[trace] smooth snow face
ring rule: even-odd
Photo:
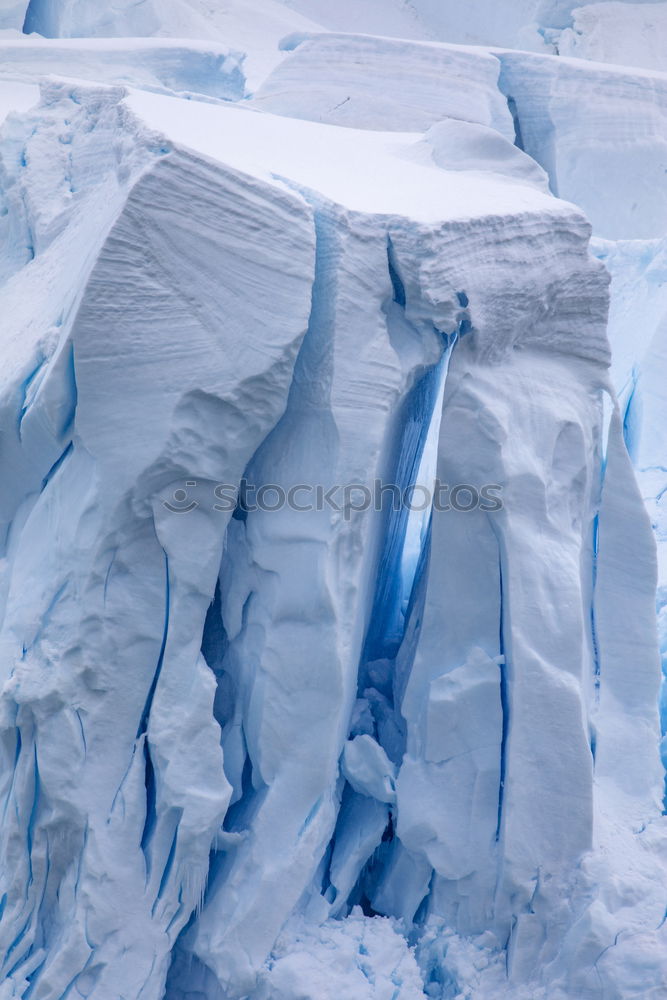
[[[4,46],[0,107],[16,106],[0,136],[0,314],[12,318],[3,334],[0,445],[1,1000],[628,1000],[659,995],[667,976],[667,840],[660,808],[654,546],[642,495],[661,539],[664,444],[664,245],[635,237],[664,232],[662,158],[663,76],[602,69],[575,61],[347,34],[311,34],[317,26],[370,30],[384,11],[387,31],[435,38],[455,28],[500,43],[527,17],[564,29],[568,2],[495,6],[467,28],[468,9],[416,0],[413,6],[219,3],[213,12],[203,0],[107,7],[32,0],[27,29],[51,34],[203,34],[205,42],[33,38]],[[386,505],[277,512],[222,503],[218,483],[233,487],[243,478],[287,492],[305,483],[371,489],[376,479],[407,489],[428,475],[451,485],[494,483],[503,508],[436,512],[424,522]],[[589,248],[590,223],[547,188],[580,200],[601,234],[628,233],[632,241]],[[621,170],[643,140],[646,165],[635,206]],[[50,81],[35,93],[38,65],[92,81]],[[591,87],[598,98],[591,114],[579,95]]]
[[[0,123],[3,123],[8,114],[15,112],[25,112],[39,101],[39,88],[34,84],[24,84],[17,81],[0,81]]]
[[[26,0],[0,0],[0,30],[9,30],[13,29],[19,31],[22,29],[24,21],[26,8]]]
[[[426,138],[432,148],[433,159],[441,167],[448,170],[479,171],[495,173],[519,183],[533,186],[545,192],[549,191],[549,178],[535,161],[494,129],[476,123],[447,119],[436,124],[428,132]]]
[[[625,443],[634,465],[639,485],[653,526],[658,547],[658,593],[657,604],[664,680],[661,699],[661,717],[663,737],[663,762],[667,770],[667,520],[665,502],[667,495],[667,475],[665,463],[667,444],[667,396],[664,376],[667,345],[667,250],[664,240],[654,241],[629,241],[612,244],[602,240],[595,244],[596,253],[612,274],[612,294],[609,331],[613,352],[612,378],[618,394]]]
[[[283,43],[286,49],[295,49],[255,94],[254,105],[263,110],[315,121],[354,127],[403,131],[422,131],[435,122],[450,118],[477,123],[494,128],[513,139],[513,128],[506,104],[497,88],[500,66],[494,57],[482,52],[467,51],[454,48],[363,36],[321,34],[311,37],[296,36]]]

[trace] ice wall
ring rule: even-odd
[[[205,0],[144,0],[140,3],[122,0],[111,7],[88,0],[4,0],[0,9],[0,28],[52,37],[134,37],[159,36],[216,40],[247,53],[248,80],[253,91],[280,61],[278,45],[282,37],[292,32],[343,32],[464,45],[494,45],[667,71],[663,44],[667,6],[664,0],[631,0],[600,3],[583,0],[468,0],[464,5],[447,0],[340,0],[334,6],[326,0],[221,0],[213,5]]]
[[[500,86],[510,102],[517,121],[520,146],[548,171],[553,192],[582,206],[597,235],[611,239],[647,239],[663,235],[667,226],[667,191],[664,181],[666,156],[667,74],[625,70],[611,67],[581,65],[577,60],[541,57],[526,53],[498,52],[502,67]],[[581,88],[587,93],[587,101],[581,106]]]
[[[240,55],[212,42],[8,42],[0,96],[18,106],[0,135],[3,342],[6,362],[0,387],[3,547],[1,571],[0,999],[5,1000],[270,1000],[314,998],[621,1000],[659,995],[665,980],[666,839],[661,815],[654,542],[641,497],[651,482],[656,523],[660,512],[662,245],[658,240],[596,241],[581,210],[548,190],[579,200],[603,237],[662,222],[660,195],[650,194],[661,155],[662,79],[542,57],[310,31],[297,24],[274,73],[247,102]],[[440,482],[494,487],[503,507],[435,511],[420,533],[402,511],[357,502],[378,478],[408,489],[434,460]],[[318,511],[262,510],[221,502],[243,479],[278,491],[357,484]],[[34,62],[98,82],[49,81],[34,109],[24,110]],[[622,187],[623,162],[646,138],[646,184]],[[580,179],[611,161],[613,108],[625,140],[601,190]],[[574,98],[583,78],[600,98],[590,114]],[[407,533],[421,540],[415,566],[404,553]],[[633,315],[642,336],[627,338]]]
[[[667,577],[664,518],[666,429],[664,414],[664,346],[667,299],[665,292],[665,246],[664,175],[666,158],[664,121],[667,114],[667,75],[580,64],[570,59],[537,58],[525,53],[499,52],[502,68],[500,84],[513,108],[520,145],[548,171],[552,190],[582,205],[595,227],[594,251],[612,275],[609,333],[612,349],[611,379],[619,398],[623,434],[655,534],[658,547],[658,610],[663,669],[667,673],[667,640],[664,623]],[[583,86],[596,100],[582,108],[574,92]],[[663,733],[667,732],[666,687],[661,696]]]

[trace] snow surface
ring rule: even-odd
[[[245,76],[243,68],[243,54],[216,44],[193,41],[174,43],[166,39],[97,39],[93,42],[85,39],[50,40],[0,40],[0,87],[4,81],[34,80],[38,76],[55,75],[115,84],[128,84],[154,91],[180,95],[191,99],[236,101],[243,98],[245,90]]]
[[[503,65],[499,83],[511,104],[520,127],[519,146],[540,163],[549,174],[552,192],[576,203],[584,209],[598,235],[611,239],[644,239],[662,236],[667,228],[667,75],[584,63],[576,60],[505,51],[497,53]],[[582,88],[587,97],[581,102]]]
[[[14,80],[0,82],[0,122],[4,122],[7,115],[13,112],[23,112],[39,102],[39,87],[35,84],[23,84]]]
[[[561,55],[590,59],[603,62],[616,63],[667,71],[667,52],[665,46],[665,37],[667,33],[667,6],[663,3],[633,3],[605,2],[572,10],[573,24],[559,34],[557,42],[558,50]]]
[[[513,131],[506,104],[498,90],[499,61],[487,53],[444,46],[352,35],[319,34],[312,36],[294,35],[283,41],[283,49],[294,51],[274,72],[255,95],[254,105],[261,109],[295,117],[360,128],[422,131],[430,125],[445,118],[474,122],[491,127],[513,139]]]
[[[482,181],[471,172],[458,170],[448,173],[446,185],[442,183],[442,173],[433,157],[430,143],[420,136],[339,128],[331,129],[318,123],[302,122],[246,110],[246,106],[218,107],[203,103],[193,104],[143,93],[131,95],[127,104],[153,129],[198,152],[267,178],[280,176],[304,189],[313,189],[352,211],[382,214],[399,214],[427,223],[448,219],[492,216],[540,210],[553,215],[573,216],[575,209],[539,191],[511,183],[507,178],[490,172]]]
[[[0,27],[44,33],[0,39],[0,303],[3,361],[0,377],[0,736],[0,1000],[464,1000],[661,1000],[667,978],[667,833],[662,808],[656,582],[663,658],[667,672],[665,169],[666,75],[547,55],[573,20],[569,2],[326,4],[317,0],[98,4],[93,2],[2,4]],[[322,485],[431,484],[435,474],[443,484],[495,484],[503,509],[415,513],[348,503],[315,511],[247,509],[220,502],[219,484]],[[457,41],[511,46],[520,38],[543,54],[442,44]]]
[[[319,30],[320,24],[290,9],[277,0],[167,0],[144,0],[140,3],[130,0],[123,0],[110,6],[91,0],[32,0],[29,5],[23,0],[25,15],[25,31],[55,38],[151,36],[214,41],[247,54],[246,69],[250,85],[254,88],[282,59],[278,46],[281,38],[291,32]]]

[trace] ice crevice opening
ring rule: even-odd
[[[443,338],[442,356],[438,362],[416,376],[414,384],[402,401],[388,479],[389,497],[383,496],[383,546],[377,573],[377,584],[364,645],[362,675],[371,661],[395,658],[403,636],[406,610],[430,512],[429,496],[435,476],[434,461],[440,429],[441,412],[449,359],[458,335],[458,330],[450,334],[437,334]],[[401,336],[400,325],[405,322],[406,290],[398,270],[390,236],[387,242],[387,263],[393,291],[393,300],[383,306],[390,335]],[[398,323],[395,316],[396,306],[400,310]],[[422,500],[414,487],[422,490]]]
[[[346,773],[344,753],[343,773],[347,777],[336,829],[333,834],[323,894],[334,906],[331,913],[341,918],[358,905],[367,916],[382,915],[383,909],[376,910],[372,902],[395,846],[395,795],[392,784],[405,750],[404,721],[399,710],[406,674],[410,671],[409,656],[399,665],[398,658],[428,561],[431,509],[430,502],[418,503],[416,487],[432,498],[435,475],[435,464],[449,361],[459,335],[466,333],[469,322],[464,316],[451,334],[436,332],[442,341],[441,360],[420,372],[400,403],[389,467],[389,500],[383,495],[382,515],[383,521],[373,598],[359,665],[356,700],[346,751],[366,741],[364,752],[371,755],[370,767],[379,767],[373,784],[359,787],[357,775]],[[400,324],[405,322],[407,295],[390,236],[387,240],[387,262],[393,296],[383,307],[390,336],[400,336]],[[347,894],[332,882],[332,866],[337,864],[337,843],[340,848],[357,829],[367,838],[357,862],[357,880]],[[458,304],[464,309],[469,305],[465,293],[458,293]],[[378,782],[381,771],[387,777]]]
[[[525,149],[521,126],[516,100],[509,94],[506,99],[509,111],[513,122],[514,130],[514,145],[519,149],[525,153]]]

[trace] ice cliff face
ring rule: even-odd
[[[428,39],[512,44],[513,36],[451,6],[366,3],[333,14],[324,3],[94,5],[34,2],[0,6],[3,26],[45,34],[0,39],[0,308],[4,365],[0,379],[0,675],[0,1000],[424,1000],[624,1000],[663,997],[667,975],[667,841],[662,811],[655,541],[665,539],[665,76],[533,53],[469,48]],[[462,487],[463,509],[407,511],[405,505],[362,503],[379,481],[404,491],[434,483]],[[509,4],[518,21],[568,29],[570,5]],[[234,502],[242,480],[268,492],[262,506]],[[333,501],[304,512],[297,492],[316,488]],[[664,633],[665,549],[660,544],[659,617]],[[502,503],[466,503],[483,486]]]

